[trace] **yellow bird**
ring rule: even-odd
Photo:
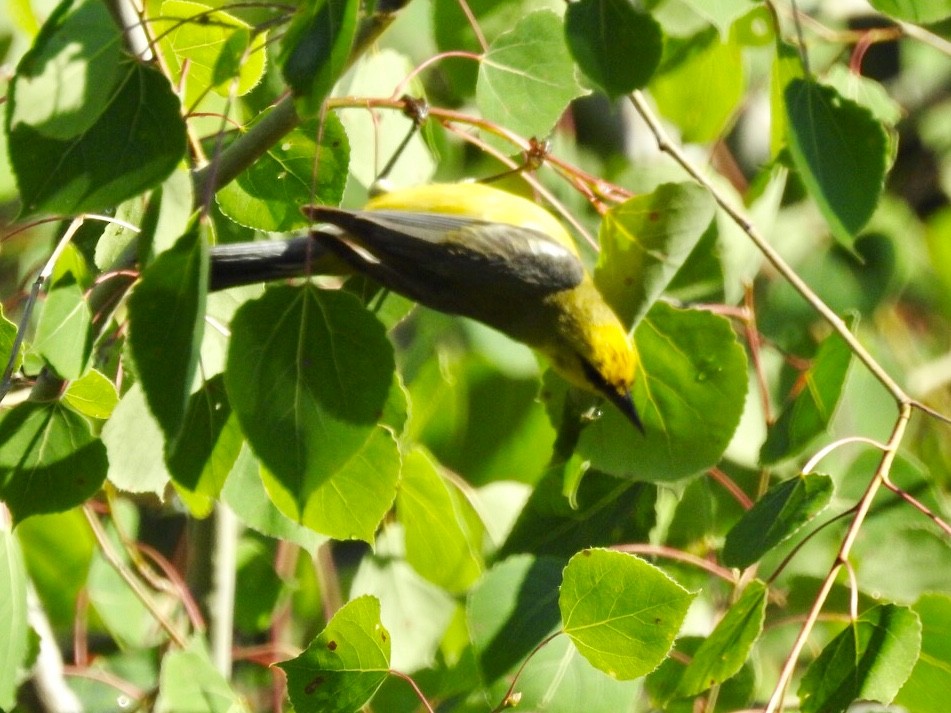
[[[433,184],[393,191],[371,199],[362,211],[348,211],[317,205],[303,207],[304,214],[316,222],[336,226],[341,232],[315,231],[317,241],[352,267],[385,287],[432,309],[473,318],[539,351],[569,383],[608,398],[641,432],[643,427],[630,395],[638,364],[636,353],[622,324],[595,287],[568,233],[550,213],[527,199],[481,184]]]

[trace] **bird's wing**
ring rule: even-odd
[[[420,279],[436,280],[450,289],[455,285],[493,287],[504,293],[517,294],[521,292],[551,293],[576,287],[584,279],[584,267],[572,251],[544,233],[531,228],[488,222],[463,216],[395,211],[374,211],[350,212],[314,206],[308,212],[314,220],[335,225],[346,231],[352,241],[393,271],[419,275]]]

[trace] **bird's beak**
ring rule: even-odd
[[[609,394],[609,399],[633,424],[643,435],[645,433],[645,429],[638,414],[630,391],[618,392],[612,390]]]

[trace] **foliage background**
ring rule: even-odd
[[[815,3],[582,0],[578,2],[416,0],[403,6],[328,0],[278,6],[149,1],[139,17],[124,3],[10,1],[0,23],[6,101],[0,177],[2,350],[12,363],[0,420],[0,602],[0,708],[26,710],[502,710],[843,710],[863,699],[913,712],[941,711],[951,684],[951,575],[947,513],[951,192],[951,5],[944,0]],[[499,185],[536,198],[570,224],[605,296],[632,328],[644,367],[634,393],[648,430],[643,438],[615,413],[571,392],[527,350],[476,324],[422,310],[355,279],[302,279],[209,292],[221,244],[281,239],[309,227],[298,207],[312,201],[356,207],[410,129],[404,94],[427,97],[430,115],[388,174],[397,185],[488,177],[518,165],[548,137],[544,160]]]

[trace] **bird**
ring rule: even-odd
[[[442,312],[469,317],[495,329],[541,353],[568,383],[608,399],[642,434],[645,430],[630,393],[639,369],[638,355],[625,327],[597,289],[569,234],[552,214],[529,199],[480,183],[437,183],[394,190],[372,197],[362,210],[353,211],[321,205],[304,205],[301,210],[310,220],[333,228],[312,231],[318,245],[337,257],[355,271],[420,304]]]

